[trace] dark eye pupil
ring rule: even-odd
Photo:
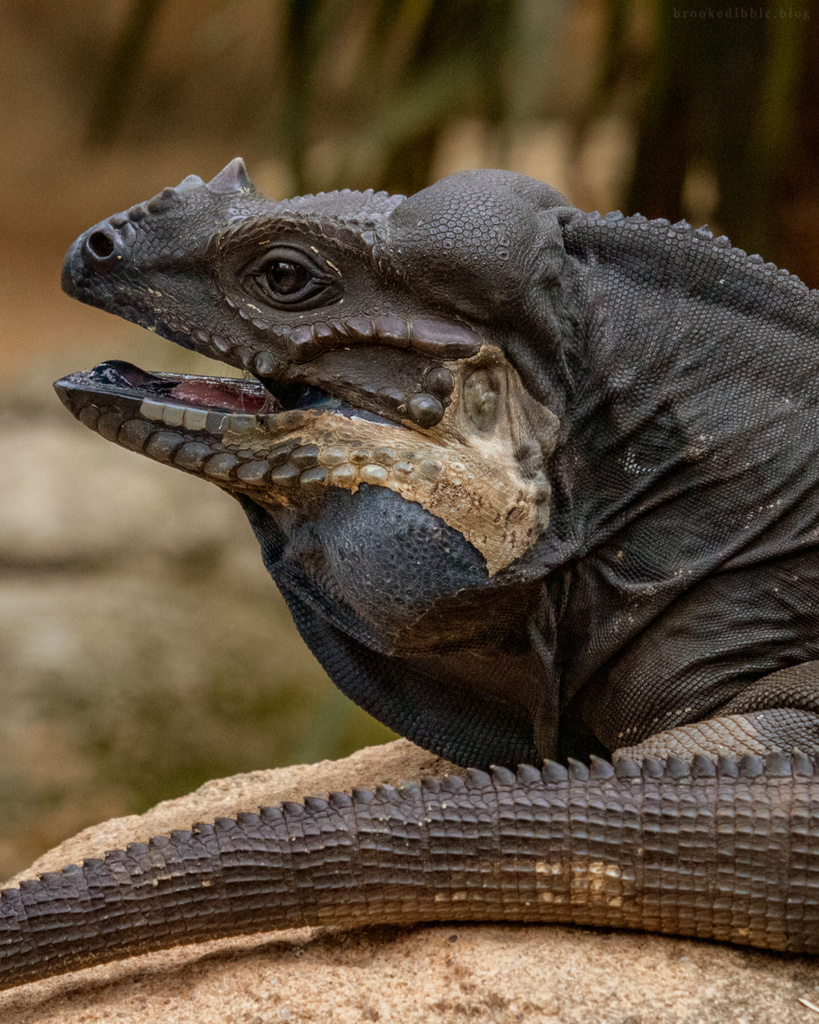
[[[267,268],[267,275],[271,288],[279,294],[286,295],[299,291],[304,285],[308,276],[304,268],[295,262],[287,260],[276,260]]]

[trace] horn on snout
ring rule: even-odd
[[[206,186],[210,191],[218,193],[227,193],[254,190],[254,185],[248,174],[244,161],[240,156],[230,161]]]

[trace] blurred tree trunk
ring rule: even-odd
[[[139,75],[153,26],[163,6],[163,0],[135,0],[115,46],[104,62],[104,69],[88,128],[88,141],[93,144],[104,144],[112,142],[117,135],[124,121],[135,80]]]
[[[655,7],[656,43],[642,103],[635,112],[639,130],[633,172],[625,200],[626,208],[653,217],[663,216],[675,220],[687,215],[686,185],[693,171],[702,170],[714,179],[718,200],[711,215],[716,225],[739,247],[785,263],[791,244],[785,237],[780,199],[783,181],[795,174],[786,155],[801,151],[808,175],[802,175],[801,188],[817,178],[815,156],[799,137],[816,132],[816,85],[800,84],[800,73],[816,78],[813,22],[789,16],[794,9],[772,4],[719,6],[708,0],[691,0],[676,7],[662,3]]]
[[[794,102],[787,113],[793,125],[788,147],[775,154],[777,175],[773,206],[776,218],[776,253],[786,266],[812,287],[819,287],[819,194],[816,187],[819,182],[819,21],[812,18],[800,27],[804,40],[799,60],[794,70],[799,75]]]

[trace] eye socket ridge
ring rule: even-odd
[[[328,304],[341,296],[341,288],[338,279],[331,279],[315,260],[296,247],[286,246],[275,246],[256,259],[246,270],[246,276],[257,295],[269,304],[280,308],[303,309]]]

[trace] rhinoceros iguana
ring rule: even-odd
[[[819,952],[819,766],[814,759],[819,727],[819,300],[798,279],[684,222],[585,213],[539,181],[498,170],[458,173],[410,197],[344,191],[273,202],[256,191],[238,159],[207,183],[195,176],[87,230],[67,254],[62,282],[69,294],[248,372],[245,380],[151,373],[115,360],[57,382],[60,398],[84,424],[119,445],[209,480],[239,500],[304,639],[342,691],[391,728],[471,771],[460,776],[312,799],[170,834],[6,890],[0,899],[0,984],[6,985],[174,944],[296,924],[481,920],[556,921],[656,930],[785,950]]]

